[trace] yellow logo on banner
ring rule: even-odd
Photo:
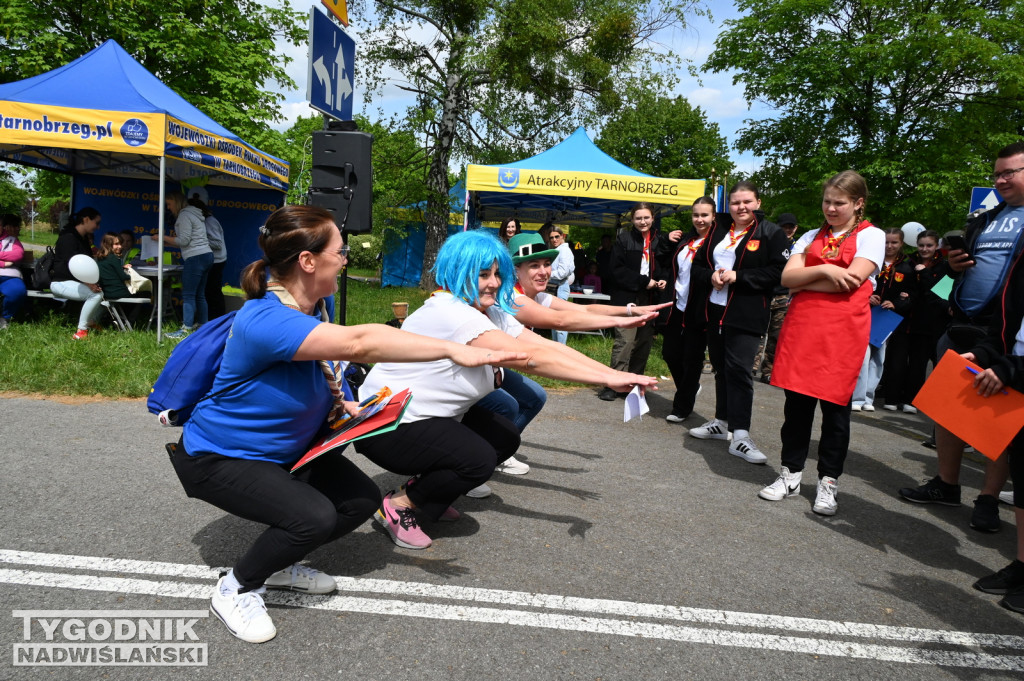
[[[349,25],[346,0],[321,0],[322,4],[347,28]]]

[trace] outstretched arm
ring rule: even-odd
[[[323,322],[312,330],[292,357],[292,361],[325,360],[346,360],[365,363],[390,362],[412,362],[448,359],[460,365],[470,367],[492,364],[504,365],[514,361],[523,361],[527,355],[521,350],[513,350],[476,348],[465,345],[410,333],[386,325],[374,324],[343,326]]]

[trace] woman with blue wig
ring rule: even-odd
[[[485,484],[498,464],[513,456],[520,444],[519,431],[511,421],[476,404],[483,397],[502,386],[503,372],[499,366],[485,366],[468,369],[445,360],[413,364],[380,362],[369,373],[359,391],[362,399],[386,386],[396,391],[411,387],[413,398],[399,426],[392,432],[356,442],[357,450],[383,469],[412,477],[401,490],[389,492],[374,516],[400,548],[426,549],[432,542],[420,526],[416,513],[429,520],[455,521],[460,515],[451,505],[458,496],[474,491],[474,496],[486,496],[491,492]],[[653,378],[616,371],[566,347],[534,334],[515,319],[515,268],[506,246],[492,235],[478,230],[453,234],[440,249],[435,266],[435,279],[440,289],[404,321],[403,330],[478,348],[526,353],[526,359],[506,364],[518,370],[553,378],[606,386],[622,390],[655,385]]]

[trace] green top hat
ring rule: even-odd
[[[508,246],[514,264],[517,265],[530,260],[545,258],[554,260],[559,254],[557,249],[550,249],[539,234],[535,232],[523,232],[512,237],[509,241]]]

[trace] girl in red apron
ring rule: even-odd
[[[849,446],[851,399],[868,343],[870,328],[870,299],[876,274],[884,260],[885,234],[863,218],[868,186],[857,172],[847,169],[825,182],[822,206],[826,224],[804,235],[795,245],[782,276],[782,285],[790,288],[794,295],[780,334],[771,384],[785,389],[784,423],[781,430],[782,448],[782,468],[777,480],[760,491],[760,498],[776,502],[799,493],[802,472],[808,454],[815,404],[821,405],[822,427],[818,451],[818,487],[812,511],[822,515],[834,515],[837,509],[836,494],[837,478],[841,475]]]

